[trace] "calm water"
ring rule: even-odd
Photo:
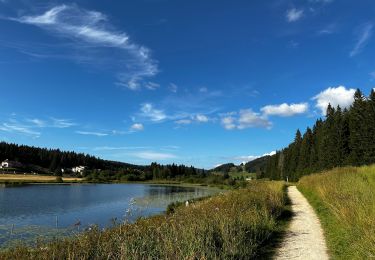
[[[217,192],[219,190],[202,187],[187,187],[155,185],[139,184],[76,184],[72,185],[33,185],[18,187],[0,188],[0,247],[19,239],[24,240],[35,240],[36,236],[40,235],[44,237],[64,235],[81,230],[95,223],[103,228],[112,225],[115,218],[119,222],[126,220],[131,221],[141,216],[147,216],[163,212],[169,203],[176,201],[182,201],[193,198],[207,196]],[[79,222],[80,226],[74,225]]]

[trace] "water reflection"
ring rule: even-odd
[[[80,223],[79,227],[83,228],[96,223],[101,227],[106,227],[111,225],[113,218],[123,222],[126,217],[129,222],[141,216],[147,216],[163,212],[168,204],[177,201],[182,201],[194,198],[206,196],[218,192],[218,190],[204,187],[189,187],[156,185],[134,184],[77,184],[75,185],[32,185],[20,187],[0,188],[0,246],[5,245],[16,239],[32,239],[39,235],[65,234],[76,230],[75,223]]]

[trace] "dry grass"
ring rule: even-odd
[[[375,258],[375,166],[367,166],[358,168],[352,167],[338,168],[324,173],[303,177],[299,182],[298,187],[306,196],[315,208],[322,221],[324,227],[329,248],[333,259],[364,259]]]
[[[37,175],[25,174],[0,174],[0,182],[55,182],[56,180],[56,176]],[[63,181],[70,182],[77,182],[82,181],[82,178],[66,177],[62,177]]]
[[[0,254],[0,259],[251,259],[255,258],[263,242],[268,239],[277,226],[276,218],[280,215],[284,207],[285,199],[284,184],[280,182],[253,182],[249,188],[229,192],[198,202],[177,208],[173,214],[153,217],[139,220],[133,224],[125,224],[103,231],[96,229],[83,233],[74,238],[65,239],[38,246],[34,248],[22,247],[14,248]]]

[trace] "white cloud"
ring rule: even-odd
[[[354,47],[350,53],[350,57],[353,57],[360,53],[367,44],[372,35],[373,24],[372,23],[369,23],[362,25],[359,30],[359,38],[358,38]]]
[[[163,153],[151,151],[142,151],[144,152],[133,153],[132,155],[136,157],[141,159],[154,160],[163,160],[177,158],[177,156],[173,154],[169,153]]]
[[[316,107],[320,109],[323,116],[324,114],[325,116],[328,105],[330,103],[333,107],[337,107],[339,104],[341,108],[346,108],[350,106],[353,102],[354,98],[355,89],[348,89],[347,90],[345,86],[340,86],[336,87],[330,87],[320,93],[311,99],[316,100]]]
[[[51,127],[60,128],[68,128],[74,126],[78,125],[77,124],[73,122],[69,119],[63,119],[55,118],[51,118],[52,122],[49,126]]]
[[[101,137],[108,136],[108,134],[106,133],[99,132],[83,131],[76,131],[77,134],[84,135],[89,135]]]
[[[244,109],[239,111],[239,113],[234,112],[222,115],[221,122],[221,123],[225,129],[229,130],[236,129],[243,129],[256,127],[261,128],[266,128],[268,129],[272,127],[272,124],[266,117],[255,112],[250,109]]]
[[[131,132],[132,131],[140,131],[144,130],[144,128],[143,124],[139,123],[136,123],[134,124],[130,127]]]
[[[201,87],[199,90],[199,92],[204,93],[208,92],[208,89],[205,87]]]
[[[269,128],[272,126],[272,123],[267,119],[259,114],[254,112],[250,109],[240,110],[239,116],[238,123],[239,121],[238,129],[243,129],[252,127]]]
[[[292,9],[287,10],[286,17],[288,22],[293,22],[297,21],[303,17],[304,10],[302,9],[290,8]]]
[[[335,34],[333,33],[337,32],[337,24],[333,23],[329,24],[317,32],[318,35],[326,35]]]
[[[35,118],[33,119],[28,119],[27,121],[33,124],[37,127],[40,127],[41,128],[46,126],[48,124],[45,121],[40,119]]]
[[[61,119],[51,118],[44,120],[38,118],[24,119],[16,119],[17,114],[12,114],[12,117],[8,119],[6,123],[0,124],[0,130],[5,132],[21,134],[35,138],[39,138],[41,135],[40,129],[45,128],[66,128],[71,127],[77,125],[70,120],[66,119]]]
[[[160,85],[156,83],[152,82],[148,82],[145,84],[145,88],[149,89],[150,90],[155,90],[160,87]]]
[[[168,117],[167,116],[162,110],[155,109],[152,104],[148,103],[146,103],[141,105],[141,110],[142,116],[148,118],[152,121],[157,122],[164,120]]]
[[[178,86],[175,84],[174,83],[170,83],[169,86],[169,90],[174,93],[176,93],[178,90]]]
[[[119,147],[103,146],[98,146],[100,147],[96,147],[92,150],[99,151],[107,151],[124,150],[135,150],[144,149],[148,149],[151,147],[137,146],[127,146]]]
[[[232,116],[226,116],[221,119],[221,122],[224,128],[228,130],[231,130],[236,128],[235,120],[237,120]]]
[[[284,104],[276,105],[268,105],[261,108],[262,113],[267,116],[270,115],[274,115],[286,117],[304,113],[307,112],[308,108],[308,104],[306,103],[292,104],[282,103]]]
[[[374,80],[375,78],[375,71],[372,72],[368,74],[371,76]]]
[[[185,125],[193,123],[192,122],[192,120],[188,119],[182,119],[175,121],[176,124]]]
[[[112,71],[114,66],[117,73],[118,85],[134,90],[140,89],[145,78],[152,77],[158,73],[158,69],[157,62],[151,58],[149,49],[131,41],[129,36],[124,32],[114,30],[107,17],[103,14],[99,12],[86,10],[78,7],[77,5],[60,5],[54,7],[42,14],[38,15],[27,15],[16,18],[9,18],[11,20],[26,24],[34,25],[46,30],[59,37],[65,38],[74,42],[74,47],[80,49],[79,63],[90,63],[94,65],[101,62],[105,63]],[[146,87],[156,87],[146,83]]]
[[[12,133],[23,134],[29,136],[31,136],[35,138],[39,138],[41,134],[40,132],[36,131],[35,131],[29,126],[19,124],[15,122],[11,123],[4,123],[0,125],[0,131],[2,131]]]
[[[199,122],[208,122],[209,120],[210,119],[206,116],[202,114],[198,114],[195,116],[195,120]]]

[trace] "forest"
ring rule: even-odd
[[[88,167],[82,174],[88,181],[97,182],[122,181],[129,181],[166,180],[183,179],[190,178],[192,182],[196,182],[203,178],[207,177],[208,172],[202,169],[197,169],[192,166],[178,165],[174,164],[168,165],[162,165],[155,163],[148,165],[136,165],[125,163],[105,160],[86,154],[67,151],[62,151],[58,149],[51,149],[32,147],[24,145],[11,144],[4,142],[0,142],[0,162],[7,159],[21,163],[22,167],[16,170],[21,173],[26,172],[36,172],[40,174],[51,174],[59,176],[63,174],[61,169],[64,169],[64,175],[78,175],[70,171],[71,168],[81,165]]]
[[[370,95],[366,97],[358,88],[354,95],[354,102],[349,108],[333,107],[329,104],[324,119],[318,119],[312,128],[307,128],[303,135],[298,129],[297,131],[294,140],[289,146],[279,151],[274,155],[269,157],[267,161],[265,170],[261,172],[261,177],[276,180],[285,180],[296,181],[303,176],[316,172],[342,166],[357,166],[375,163],[375,92],[372,88]]]

